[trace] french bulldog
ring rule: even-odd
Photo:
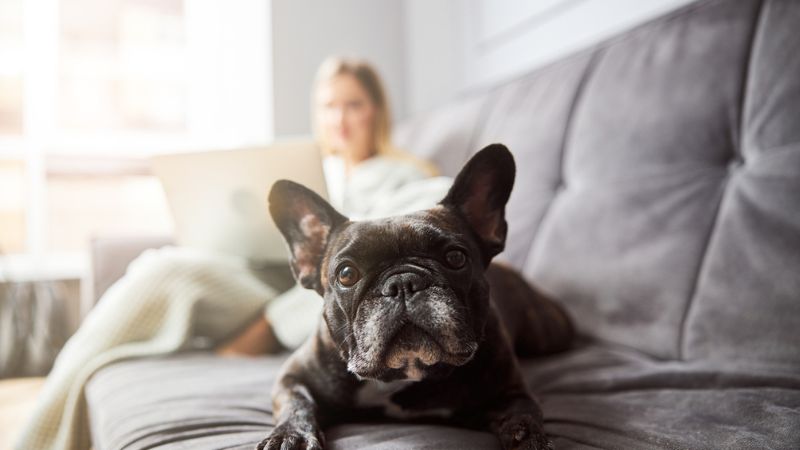
[[[505,208],[514,183],[515,163],[507,147],[495,143],[478,152],[462,169],[445,198],[432,209],[396,217],[365,221],[349,221],[315,193],[300,185],[286,180],[276,181],[269,195],[270,213],[289,246],[292,271],[299,284],[324,296],[323,318],[314,334],[287,359],[272,392],[275,427],[256,449],[323,449],[323,428],[337,422],[380,416],[421,419],[429,418],[470,428],[487,429],[496,434],[503,449],[548,449],[553,447],[543,431],[542,411],[526,387],[515,355],[532,356],[567,350],[574,336],[572,323],[563,309],[528,284],[518,273],[490,261],[504,249],[507,231]]]

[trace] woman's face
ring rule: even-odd
[[[358,80],[351,74],[341,74],[320,83],[317,93],[317,111],[320,128],[324,138],[330,145],[344,157],[353,161],[361,161],[374,155],[374,130],[376,107],[366,91]]]

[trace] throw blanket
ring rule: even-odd
[[[125,276],[110,289],[85,319],[80,328],[70,339],[60,354],[43,387],[31,420],[15,446],[16,450],[88,450],[91,446],[84,393],[84,385],[96,370],[107,364],[124,359],[174,352],[197,345],[199,339],[211,343],[220,342],[231,333],[243,327],[275,296],[275,292],[252,275],[243,259],[176,248],[165,248],[146,252],[131,264]]]
[[[166,354],[195,348],[211,348],[242,329],[271,302],[266,312],[278,338],[289,348],[298,347],[315,327],[320,315],[321,300],[314,292],[295,288],[276,299],[276,292],[261,282],[249,269],[246,259],[184,248],[167,247],[148,251],[131,263],[124,277],[109,289],[63,348],[42,390],[32,417],[15,446],[15,450],[88,450],[91,446],[84,390],[84,386],[95,371],[108,364],[125,359]],[[380,189],[386,194],[369,211],[361,208],[362,218],[401,214],[430,207],[443,198],[452,180],[441,177],[409,181],[390,190]],[[373,200],[381,179],[392,179],[393,165],[382,165],[369,171],[355,171],[351,176],[351,186],[359,186],[364,189],[348,189],[347,199],[359,205],[358,198]]]

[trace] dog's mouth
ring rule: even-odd
[[[383,359],[384,365],[391,369],[398,369],[405,373],[407,379],[418,380],[423,379],[425,368],[441,362],[443,351],[441,347],[428,333],[416,326],[408,324],[402,327],[390,341]]]
[[[347,358],[347,369],[360,378],[375,379],[383,381],[432,379],[445,376],[457,367],[465,364],[473,358],[478,348],[478,337],[468,325],[464,312],[459,309],[453,293],[447,289],[432,287],[427,290],[425,302],[412,302],[407,311],[395,307],[381,299],[374,300],[366,307],[359,308],[354,325]]]
[[[453,366],[463,365],[471,359],[477,349],[477,344],[473,345],[468,344],[462,350],[455,352],[449,352],[430,334],[418,326],[411,324],[405,324],[390,341],[383,357],[383,365],[387,368],[402,372],[410,380],[422,380],[431,367],[441,363]]]

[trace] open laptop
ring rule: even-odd
[[[267,197],[272,184],[279,179],[289,179],[305,185],[327,199],[320,150],[311,140],[277,142],[261,148],[253,148],[160,155],[152,159],[153,170],[162,183],[176,226],[176,241],[178,245],[210,250],[242,256],[257,261],[287,261],[287,251],[283,239],[269,215]]]

